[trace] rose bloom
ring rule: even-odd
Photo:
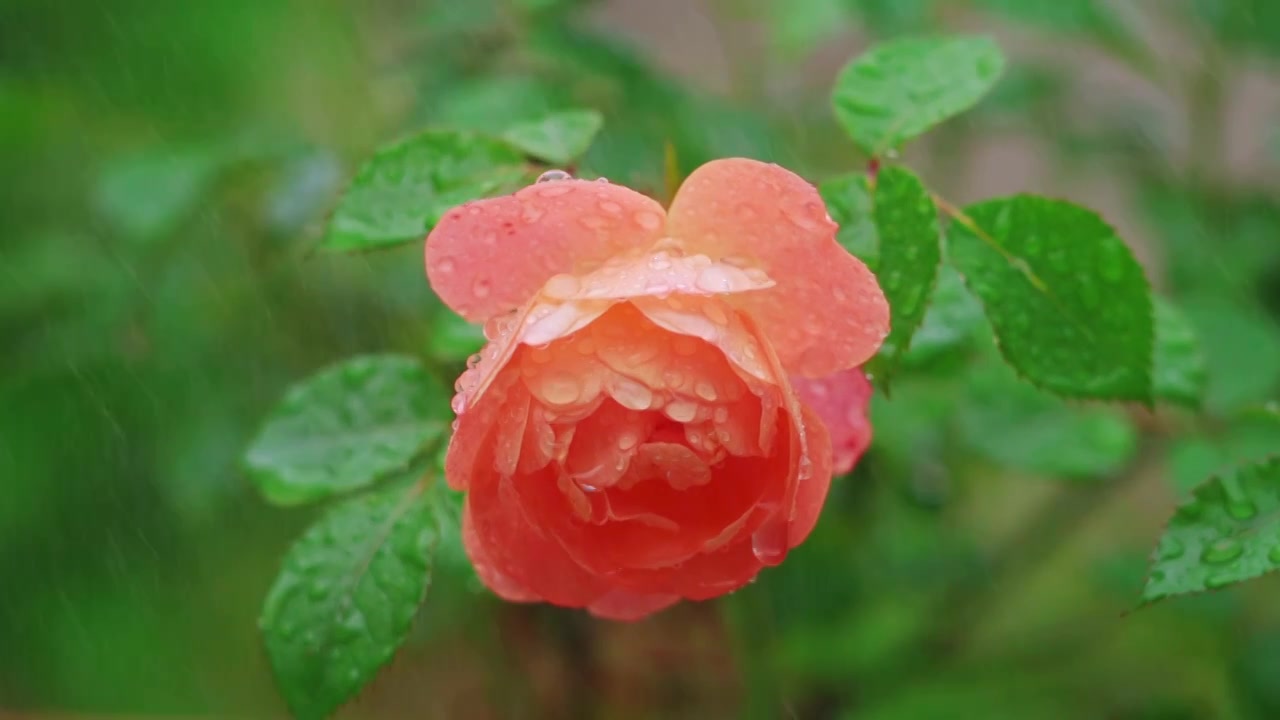
[[[836,227],[812,185],[778,166],[740,158],[707,163],[687,178],[667,212],[654,200],[614,183],[563,178],[537,183],[512,195],[467,203],[448,212],[426,239],[426,268],[432,287],[446,304],[470,321],[484,322],[488,344],[459,379],[453,405],[457,418],[445,466],[450,486],[467,492],[462,531],[466,549],[482,581],[502,598],[586,608],[600,618],[636,620],[682,599],[708,599],[740,588],[804,540],[816,523],[834,473],[848,472],[871,439],[866,413],[871,390],[859,366],[874,354],[889,330],[889,309],[873,274],[835,242]]]

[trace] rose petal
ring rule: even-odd
[[[756,320],[777,348],[782,364],[794,374],[817,377],[862,364],[873,355],[889,331],[889,308],[873,274],[864,264],[840,247],[834,238],[837,226],[829,217],[815,188],[797,175],[777,166],[746,159],[736,158],[713,161],[698,168],[684,181],[670,208],[668,224],[670,235],[684,242],[688,249],[718,258],[735,255],[760,266],[778,285],[769,290],[732,296],[733,302]]]
[[[464,506],[461,531],[464,548],[481,581],[499,597],[512,602],[532,602],[542,599],[516,582],[493,565],[477,537],[471,514],[471,503],[469,499]]]
[[[433,289],[450,308],[469,320],[479,322],[525,304],[552,277],[558,274],[580,275],[602,265],[606,260],[629,250],[651,247],[664,233],[664,209],[655,201],[620,185],[576,180],[537,183],[508,196],[471,202],[449,211],[428,235],[425,251],[426,270]]]
[[[840,475],[849,472],[868,447],[872,439],[872,428],[868,415],[872,387],[861,368],[853,368],[821,378],[792,377],[792,383],[797,395],[803,403],[813,409],[826,426],[831,439],[834,473]]]
[[[602,619],[621,621],[634,621],[642,619],[677,602],[680,598],[676,595],[637,593],[622,589],[613,589],[586,607],[590,613]]]
[[[802,424],[809,456],[810,468],[808,476],[799,480],[790,522],[787,532],[787,543],[790,548],[796,547],[806,539],[815,526],[827,496],[832,478],[832,462],[831,441],[826,427],[811,408],[804,407]]]
[[[499,478],[496,473],[481,464],[474,475],[467,501],[474,529],[473,542],[479,556],[498,573],[510,579],[511,583],[551,603],[571,607],[584,607],[609,589],[604,581],[573,562],[558,544],[528,522],[510,482]],[[533,477],[525,477],[527,481],[555,484],[554,471],[545,471]]]

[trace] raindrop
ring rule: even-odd
[[[606,177],[600,177],[596,178],[595,182],[602,183],[606,183],[606,184],[610,182]]]
[[[707,317],[718,325],[728,325],[728,317],[723,308],[718,304],[712,302],[705,307],[704,312]]]
[[[787,524],[783,522],[772,521],[767,523],[751,536],[753,553],[760,562],[770,566],[780,564],[786,554],[787,546]]]
[[[482,357],[478,352],[469,356],[466,361],[466,366],[468,370],[474,369],[481,361]]]
[[[612,389],[611,393],[615,401],[627,409],[638,411],[648,409],[653,401],[653,393],[647,386],[630,380],[618,379]]]
[[[455,262],[449,258],[444,258],[437,262],[435,265],[436,270],[441,273],[447,274],[451,273],[455,270],[456,266]]]
[[[569,180],[573,179],[571,174],[563,170],[556,169],[552,169],[546,171],[539,175],[535,182],[540,183]]]
[[[522,208],[522,213],[521,217],[524,222],[530,224],[535,223],[543,217],[544,213],[543,209],[534,204],[525,204]]]
[[[456,415],[460,415],[466,410],[466,398],[464,394],[460,392],[453,397],[451,401],[451,408]]]
[[[621,205],[612,201],[601,201],[599,204],[600,209],[604,212],[611,215],[620,215],[623,209]]]
[[[477,279],[472,288],[474,297],[481,299],[489,296],[491,288],[490,283],[484,279]]]
[[[589,229],[600,229],[607,225],[607,221],[601,217],[592,215],[588,215],[579,218],[578,223]]]
[[[1211,589],[1220,589],[1233,583],[1237,578],[1224,573],[1216,573],[1208,576],[1205,581],[1206,588]]]
[[[625,432],[619,436],[617,443],[619,450],[624,451],[630,450],[636,446],[638,442],[638,437],[630,432]]]
[[[1244,548],[1238,541],[1232,538],[1222,538],[1205,547],[1201,555],[1201,561],[1212,564],[1221,564],[1233,561],[1242,555]]]
[[[729,412],[727,408],[719,407],[713,412],[713,418],[716,423],[723,424],[729,419]]]
[[[1159,553],[1162,560],[1173,560],[1182,556],[1185,551],[1183,544],[1177,538],[1169,537],[1164,540],[1160,547]]]
[[[720,267],[712,266],[701,270],[696,279],[695,283],[698,288],[708,292],[728,292],[732,290],[734,285],[732,277],[726,269]]]
[[[679,400],[669,403],[664,410],[665,414],[672,420],[678,422],[690,422],[695,418],[698,408],[697,404],[689,401]]]
[[[496,244],[497,238],[496,234],[492,232],[488,232],[482,236],[481,241],[483,244],[492,246]]]
[[[658,214],[651,211],[638,211],[633,216],[635,223],[643,229],[648,230],[656,230],[662,225],[662,219]]]
[[[581,388],[578,382],[573,376],[566,373],[556,373],[542,379],[540,386],[542,398],[547,402],[554,405],[567,405],[577,400],[581,392]]]
[[[651,257],[648,264],[651,269],[658,270],[664,270],[671,267],[671,263],[668,254],[664,252],[659,252]]]
[[[573,297],[580,289],[580,283],[577,278],[567,274],[558,274],[549,279],[544,288],[544,293],[549,297],[557,299],[567,299]]]
[[[695,393],[704,400],[713,401],[717,399],[717,394],[715,388],[711,383],[704,381],[696,383],[695,388]]]

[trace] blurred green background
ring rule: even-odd
[[[909,147],[904,158],[956,203],[1022,190],[1069,198],[1100,210],[1132,245],[1156,287],[1179,304],[1202,340],[1211,378],[1203,414],[1065,404],[1021,385],[997,362],[972,300],[951,277],[890,399],[875,398],[876,445],[854,474],[838,482],[816,533],[785,563],[727,601],[683,605],[637,625],[609,624],[557,608],[503,605],[481,591],[460,563],[444,563],[406,649],[342,716],[482,718],[1280,718],[1280,583],[1272,576],[1226,592],[1169,601],[1131,613],[1161,526],[1179,496],[1216,469],[1279,450],[1280,320],[1280,6],[1270,0],[218,0],[4,0],[0,10],[0,709],[50,712],[282,717],[255,620],[283,552],[318,511],[271,509],[257,497],[238,467],[242,450],[287,384],[353,352],[395,350],[422,354],[449,376],[473,348],[475,333],[445,312],[424,281],[419,246],[350,257],[314,251],[325,214],[356,167],[378,144],[429,124],[496,131],[554,108],[598,108],[607,124],[582,169],[661,195],[667,145],[684,173],[713,156],[743,155],[780,162],[815,181],[866,166],[834,124],[827,97],[839,66],[876,40],[919,31],[990,33],[1011,57],[1007,75],[981,106]]]

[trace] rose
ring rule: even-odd
[[[833,473],[850,469],[871,438],[866,412],[870,390],[859,366],[875,352],[888,330],[888,306],[872,273],[834,241],[835,224],[811,184],[777,166],[740,158],[707,163],[688,177],[666,213],[657,202],[616,184],[568,179],[540,182],[509,196],[472,202],[449,211],[426,239],[426,266],[431,285],[446,304],[471,321],[484,322],[488,343],[457,382],[455,430],[445,463],[449,485],[467,492],[463,522],[464,544],[481,580],[497,594],[512,601],[546,601],[617,619],[637,619],[682,599],[707,599],[739,588],[804,540],[815,524]]]

